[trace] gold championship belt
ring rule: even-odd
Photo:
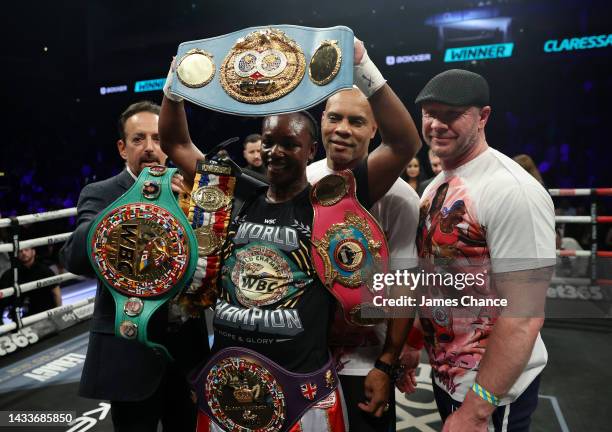
[[[226,239],[232,211],[234,193],[236,185],[236,175],[238,170],[234,163],[229,159],[217,157],[214,148],[205,159],[197,162],[195,179],[192,192],[188,217],[197,239],[198,263],[192,282],[181,298],[181,304],[194,314],[199,309],[213,306],[219,294],[218,278],[222,262],[221,251]],[[216,149],[222,148],[238,139],[234,138],[219,144]]]

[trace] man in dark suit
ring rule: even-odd
[[[156,312],[149,322],[150,338],[166,346],[174,358],[172,362],[145,345],[135,341],[114,336],[114,301],[109,291],[99,281],[97,291],[87,355],[81,379],[79,394],[84,397],[110,400],[112,420],[116,431],[140,432],[157,431],[157,424],[161,421],[165,431],[194,431],[197,409],[191,399],[190,389],[185,377],[188,371],[205,358],[209,352],[206,328],[203,319],[187,319],[167,303]],[[130,105],[120,116],[118,126],[120,138],[117,143],[120,155],[126,162],[126,168],[116,176],[103,181],[87,185],[80,194],[76,229],[61,251],[61,256],[66,268],[73,273],[85,275],[94,275],[86,250],[86,239],[92,223],[101,211],[130,188],[144,167],[165,163],[167,158],[160,148],[158,129],[159,105],[144,101]],[[173,191],[180,185],[180,178],[173,178]]]

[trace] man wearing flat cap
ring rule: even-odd
[[[554,206],[546,190],[514,161],[488,145],[485,135],[485,127],[490,116],[489,87],[485,78],[473,72],[455,69],[443,72],[430,80],[415,99],[422,109],[422,133],[425,141],[440,159],[443,169],[424,191],[421,202],[418,248],[420,258],[436,272],[470,275],[484,275],[482,284],[436,288],[445,299],[461,299],[457,306],[441,307],[421,306],[419,311],[433,373],[434,394],[444,425],[443,432],[468,431],[527,431],[537,403],[540,374],[547,362],[547,353],[539,333],[544,320],[544,303],[555,254]],[[497,301],[495,309],[470,302],[484,297]],[[431,287],[424,286],[424,292],[433,292]]]

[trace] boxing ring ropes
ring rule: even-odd
[[[19,226],[74,216],[78,213],[76,208],[59,210],[0,219],[0,228],[10,228],[12,243],[0,244],[0,253],[11,253],[11,270],[15,279],[12,287],[0,287],[0,299],[12,297],[18,298],[23,294],[34,290],[72,280],[82,280],[86,278],[70,273],[64,273],[22,284],[19,283],[19,274],[17,264],[19,251],[23,249],[55,244],[66,241],[72,233],[70,232],[22,241],[19,240]],[[16,351],[38,341],[40,336],[29,327],[35,324],[50,319],[55,316],[61,316],[87,306],[93,303],[95,296],[64,306],[62,306],[21,318],[20,313],[15,314],[16,322],[0,325],[0,356]]]
[[[11,267],[15,282],[12,287],[0,287],[0,298],[19,297],[27,292],[72,280],[83,280],[86,278],[70,273],[65,273],[31,282],[20,284],[17,263],[19,250],[26,248],[62,243],[69,238],[71,232],[62,233],[23,241],[19,241],[19,226],[75,216],[77,212],[76,207],[40,213],[0,219],[0,228],[10,228],[12,236],[12,243],[0,244],[0,252],[12,253]],[[597,213],[597,197],[612,196],[612,188],[601,188],[589,189],[582,189],[548,189],[551,197],[568,197],[591,196],[590,216],[555,216],[556,224],[574,223],[591,225],[590,250],[557,250],[557,255],[561,257],[588,257],[591,261],[589,278],[577,278],[557,277],[552,279],[551,284],[565,283],[577,285],[612,285],[612,279],[601,279],[597,277],[596,257],[612,258],[612,251],[602,251],[597,248],[597,223],[612,223],[612,216],[602,216]],[[23,348],[29,344],[24,338],[28,339],[33,343],[31,332],[26,332],[22,334],[21,330],[27,327],[50,318],[55,315],[64,314],[93,304],[95,295],[66,306],[62,306],[22,318],[17,314],[17,322],[0,325],[0,356],[4,351],[2,344],[3,336],[14,331],[12,339],[17,347]]]
[[[596,258],[612,258],[612,251],[604,251],[598,250],[598,244],[597,223],[608,224],[612,223],[612,216],[604,216],[598,215],[598,204],[596,198],[604,196],[612,196],[612,188],[576,188],[572,189],[548,189],[549,192],[552,197],[570,197],[587,196],[591,197],[590,212],[590,216],[556,216],[555,219],[556,224],[572,223],[591,225],[590,240],[590,250],[573,250],[567,249],[561,250],[557,250],[557,255],[561,257],[586,257],[590,258],[590,277],[586,278],[553,278],[552,283],[570,283],[576,285],[612,285],[612,279],[604,279],[598,278],[597,263]]]

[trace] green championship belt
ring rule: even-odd
[[[171,179],[177,169],[169,169],[164,166],[155,166],[143,170],[136,182],[127,192],[106,208],[94,222],[88,234],[88,256],[98,276],[110,291],[115,301],[115,334],[126,339],[134,339],[171,357],[165,347],[149,340],[147,336],[148,321],[156,310],[171,298],[178,294],[193,275],[197,261],[197,242],[189,223],[179,206],[171,189]]]

